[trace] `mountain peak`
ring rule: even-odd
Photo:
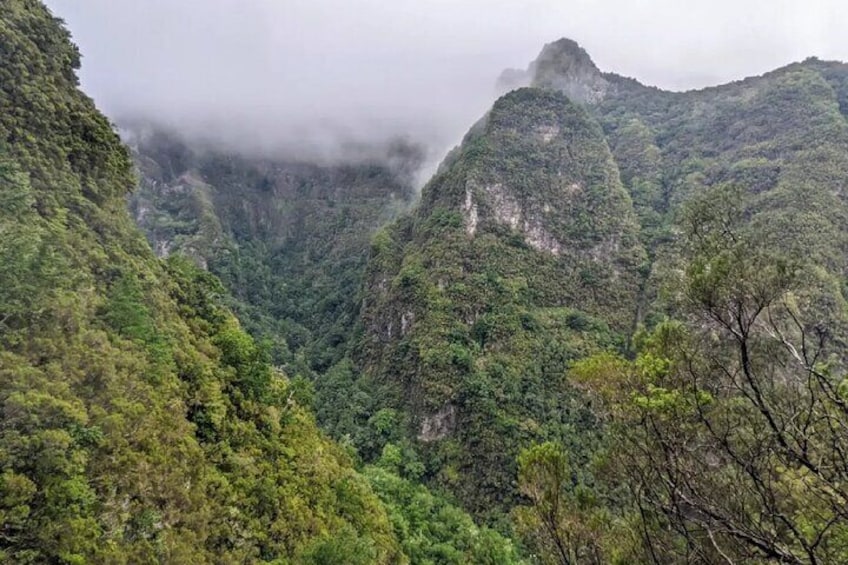
[[[601,101],[606,95],[609,88],[609,84],[586,51],[574,39],[562,38],[545,45],[538,56],[526,70],[514,69],[506,69],[497,80],[497,92],[501,94],[525,86],[561,91],[574,101],[582,103],[595,103]]]
[[[564,37],[554,42],[546,44],[537,58],[530,66],[531,86],[561,91],[574,100],[586,103],[594,103],[603,99],[608,91],[609,85],[587,52],[575,41]]]
[[[555,41],[546,44],[543,48],[537,60],[571,60],[580,62],[582,64],[586,64],[596,68],[590,56],[584,48],[576,41],[572,39],[563,37]]]

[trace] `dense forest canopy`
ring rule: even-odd
[[[9,0],[0,11],[0,561],[16,563],[837,563],[848,561],[848,388],[845,381],[848,328],[848,65],[811,59],[731,84],[690,92],[666,92],[598,69],[584,50],[570,39],[551,43],[469,132],[419,193],[413,179],[425,156],[417,143],[399,139],[368,159],[335,163],[246,155],[202,144],[150,123],[124,124],[125,140],[77,86],[80,55],[61,22],[36,0]]]

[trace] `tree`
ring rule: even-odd
[[[540,530],[538,537],[544,538],[552,548],[558,562],[565,564],[572,563],[572,550],[567,531],[563,526],[565,515],[564,486],[570,474],[564,453],[559,447],[549,441],[532,447],[523,451],[518,458],[519,472],[519,488],[521,493],[531,500],[533,513],[519,513],[519,523],[532,523],[534,528]]]
[[[531,505],[516,508],[513,515],[516,528],[535,550],[537,558],[544,563],[568,565],[580,563],[617,563],[629,547],[626,537],[619,537],[614,543],[619,546],[615,550],[608,534],[618,535],[619,525],[599,502],[597,493],[579,483],[575,485],[566,453],[560,446],[552,442],[545,442],[530,447],[522,451],[518,458],[518,483],[521,494],[527,498]]]
[[[834,563],[848,560],[848,409],[843,342],[845,305],[832,278],[799,256],[788,255],[778,243],[750,230],[744,196],[726,187],[709,191],[689,208],[685,218],[684,268],[676,283],[673,299],[683,321],[663,323],[640,342],[640,353],[633,363],[610,355],[578,363],[571,377],[602,397],[614,442],[616,476],[627,483],[642,517],[646,553],[656,562],[734,563],[749,560],[789,563]]]

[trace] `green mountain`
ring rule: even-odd
[[[569,362],[602,347],[623,346],[634,325],[645,253],[640,243],[636,216],[600,127],[587,111],[560,93],[541,89],[521,89],[503,96],[426,187],[415,213],[381,232],[374,240],[362,318],[364,329],[354,356],[365,375],[384,390],[382,396],[408,417],[408,432],[439,465],[431,471],[475,511],[504,510],[514,504],[514,463],[519,446],[550,439],[581,445],[592,435],[593,422],[563,377]]]
[[[79,55],[59,21],[35,0],[13,0],[0,11],[0,490],[0,560],[18,563],[257,562],[290,563],[838,563],[848,561],[848,347],[848,195],[848,65],[811,59],[735,83],[689,92],[667,92],[600,70],[581,47],[567,38],[547,45],[526,71],[508,71],[499,82],[505,93],[447,157],[418,196],[413,183],[424,153],[412,143],[400,142],[333,162],[308,162],[270,154],[261,157],[182,138],[179,132],[135,124],[125,146],[76,83]]]
[[[616,75],[601,73],[576,43],[565,39],[547,46],[526,73],[510,73],[511,82],[531,85],[505,94],[451,155],[423,191],[418,208],[374,237],[360,334],[351,352],[363,386],[397,412],[402,435],[422,457],[426,480],[452,491],[472,512],[494,519],[520,502],[534,501],[536,514],[523,507],[513,513],[513,523],[550,562],[715,562],[721,559],[764,559],[837,562],[845,557],[846,516],[834,488],[845,477],[840,457],[843,441],[836,430],[845,424],[842,391],[846,303],[846,206],[844,184],[848,172],[847,65],[812,59],[743,81],[693,92],[665,92]],[[562,491],[554,503],[521,469],[522,456],[533,480],[553,481]],[[534,444],[553,448],[518,453]],[[824,504],[802,507],[812,496]]]
[[[258,160],[193,149],[162,136],[136,146],[136,161],[145,179],[131,206],[155,247],[187,253],[222,278],[236,310],[254,334],[277,342],[277,358],[312,382],[297,381],[324,430],[356,451],[378,491],[387,485],[375,469],[387,469],[408,488],[421,481],[504,532],[521,537],[528,553],[542,562],[714,562],[721,559],[842,560],[845,517],[839,493],[841,469],[842,362],[846,332],[846,209],[843,185],[848,171],[848,66],[812,59],[727,85],[688,92],[668,92],[599,70],[579,44],[566,39],[547,45],[527,70],[506,72],[498,87],[508,91],[449,154],[410,211],[409,171],[415,168],[415,152],[403,147],[401,167],[386,156],[371,164],[320,166]],[[658,452],[685,463],[695,476],[652,456]],[[799,368],[809,381],[804,391],[794,385]],[[785,430],[803,419],[806,427],[787,436]],[[803,506],[811,497],[828,503]]]
[[[126,198],[136,184],[131,158],[110,124],[78,88],[79,53],[59,21],[35,0],[11,0],[0,9],[0,309],[0,561],[10,563],[406,563],[412,555],[417,561],[517,563],[512,544],[492,531],[477,527],[463,511],[392,474],[389,460],[363,474],[357,471],[348,452],[324,436],[315,425],[306,394],[270,364],[270,352],[247,334],[223,302],[228,295],[218,279],[181,257],[159,261],[128,215]],[[428,511],[438,517],[445,530],[429,528]],[[189,196],[202,204],[203,190]]]

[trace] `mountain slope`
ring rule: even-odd
[[[337,563],[408,563],[404,550],[414,549],[416,562],[435,555],[448,564],[472,561],[520,562],[511,543],[492,531],[476,527],[468,516],[427,492],[415,492],[455,526],[447,532],[406,521],[414,510],[400,501],[409,488],[387,471],[366,477],[356,472],[346,451],[320,434],[299,390],[269,364],[267,352],[245,333],[221,301],[226,293],[218,280],[182,258],[159,262],[127,214],[125,197],[135,184],[130,156],[108,122],[77,87],[78,52],[62,26],[39,1],[12,0],[0,12],[0,326],[0,561],[19,563]],[[383,481],[378,498],[369,484]]]
[[[221,246],[207,266],[223,276],[231,293],[260,288],[261,299],[241,314],[267,332],[296,344],[300,323],[313,346],[318,422],[333,436],[355,446],[361,459],[379,464],[367,472],[380,495],[395,492],[394,508],[439,508],[412,487],[419,480],[449,492],[464,507],[508,530],[507,516],[542,559],[598,562],[711,562],[774,559],[788,562],[841,562],[844,557],[844,351],[848,302],[848,65],[811,59],[761,76],[693,92],[673,93],[600,71],[587,53],[569,39],[547,45],[525,73],[512,70],[500,86],[526,85],[504,95],[447,157],[416,207],[373,235],[369,258],[337,276],[330,261],[364,252],[365,235],[394,212],[392,175],[362,185],[335,170],[328,181],[289,191],[268,167],[215,154],[206,162],[181,163],[149,206],[138,198],[136,211],[155,241],[160,228],[184,250]],[[363,217],[338,229],[337,217],[314,198],[338,178],[377,197],[361,199]],[[326,179],[316,168],[286,169],[295,179]],[[362,283],[358,322],[352,288]],[[334,220],[298,223],[301,217],[332,215]],[[327,303],[316,320],[303,311]],[[292,225],[308,236],[287,240]]]
[[[844,180],[848,170],[848,123],[843,112],[848,65],[810,60],[727,85],[686,93],[663,93],[620,78],[611,79],[611,94],[592,110],[603,123],[626,186],[630,192],[643,225],[642,238],[655,260],[655,274],[660,275],[677,257],[674,241],[680,225],[681,210],[694,198],[713,187],[732,186],[739,189],[738,198],[759,237],[775,249],[796,256],[809,256],[832,284],[840,285],[846,273],[846,219]],[[655,296],[659,281],[655,281],[652,292]]]
[[[735,199],[760,244],[782,256],[803,257],[815,265],[796,292],[838,333],[845,307],[846,211],[844,179],[848,177],[848,143],[845,116],[846,65],[811,60],[737,83],[686,93],[668,93],[600,70],[574,41],[562,40],[547,46],[522,79],[533,86],[506,93],[450,156],[424,190],[419,208],[375,237],[354,360],[363,377],[359,384],[398,413],[403,436],[422,454],[428,478],[450,489],[474,512],[497,512],[514,504],[515,457],[520,447],[550,439],[565,445],[580,475],[596,442],[588,399],[573,391],[565,374],[573,361],[600,348],[626,352],[633,329],[681,313],[678,273],[687,267],[685,231],[689,204],[698,198]]]
[[[409,431],[439,465],[429,469],[475,511],[505,509],[514,502],[512,487],[518,445],[551,438],[577,445],[590,442],[592,423],[562,376],[569,361],[600,347],[622,344],[634,324],[644,253],[638,240],[638,224],[601,130],[588,113],[559,93],[527,88],[503,96],[424,190],[416,214],[393,225],[375,238],[363,315],[364,334],[355,356],[365,375],[390,395],[389,405],[408,415]]]

